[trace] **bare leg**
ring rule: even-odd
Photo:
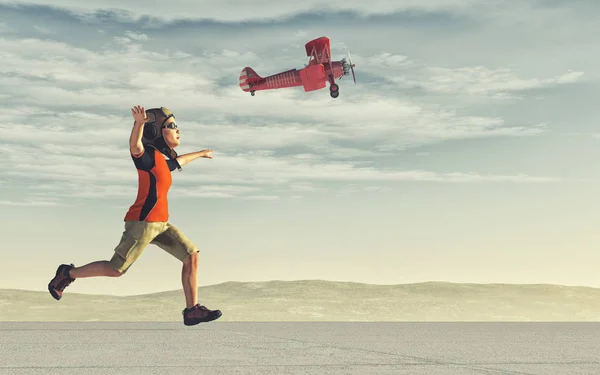
[[[97,261],[85,265],[81,267],[75,267],[71,269],[69,273],[70,277],[75,279],[79,278],[96,277],[100,276],[111,277],[118,277],[122,275],[122,274],[113,268],[108,261]]]
[[[198,252],[196,252],[191,255],[183,262],[182,273],[182,281],[186,302],[186,307],[191,308],[197,304],[197,297],[198,289],[197,291],[198,279]]]

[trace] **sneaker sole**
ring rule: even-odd
[[[49,283],[48,288],[48,290],[54,299],[59,300],[60,300],[62,296],[57,294],[56,290],[51,287]]]
[[[57,291],[51,286],[55,278],[59,276],[59,272],[62,266],[62,265],[58,267],[55,273],[55,277],[52,279],[48,285],[48,290],[54,299],[55,298],[56,300],[60,300],[62,296],[63,295],[59,295]]]
[[[184,319],[184,325],[189,326],[197,325],[197,324],[209,322],[213,321],[221,317],[223,312],[219,311],[213,316],[202,320],[194,321],[190,322],[186,322]]]

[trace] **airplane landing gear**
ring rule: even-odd
[[[339,87],[337,84],[333,83],[330,87],[330,94],[332,98],[337,98],[339,95]]]
[[[255,96],[255,91],[250,91],[251,96]]]

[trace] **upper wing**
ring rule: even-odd
[[[330,41],[328,37],[322,36],[324,37],[317,38],[306,43],[305,46],[306,53],[310,58],[309,64],[319,64],[326,63],[330,62],[331,58],[330,47]]]

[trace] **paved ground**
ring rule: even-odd
[[[243,323],[215,322],[188,328],[179,323],[0,323],[0,374],[158,374],[278,374],[392,374],[399,375],[506,374],[567,375],[600,374],[600,323]]]

